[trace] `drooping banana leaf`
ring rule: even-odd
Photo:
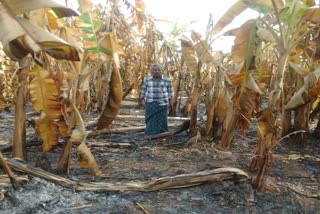
[[[216,23],[212,29],[210,33],[210,35],[215,35],[222,31],[224,28],[232,22],[234,18],[241,14],[241,13],[247,9],[247,7],[243,2],[242,0],[239,0],[227,10],[227,11]]]
[[[185,62],[188,67],[188,68],[195,77],[196,74],[197,69],[198,71],[198,60],[195,48],[192,42],[186,38],[182,38],[181,41],[182,54]]]
[[[55,119],[59,119],[61,115],[61,105],[59,101],[59,92],[54,79],[51,77],[50,72],[44,69],[40,65],[35,65],[35,67],[29,72],[29,76],[33,79],[32,80],[29,86],[30,90],[31,100],[33,107],[37,112],[44,112],[48,118]]]
[[[96,161],[90,150],[84,142],[82,142],[77,148],[78,159],[80,162],[80,166],[84,168],[89,168],[93,170],[96,177],[97,176],[101,174],[101,172],[97,163],[96,162]]]
[[[279,10],[282,6],[283,4],[281,0],[251,0],[252,1],[244,0],[239,0],[233,4],[227,11],[216,23],[209,34],[211,35],[215,35],[222,31],[225,27],[229,25],[234,19],[248,8],[249,8],[253,9],[261,13],[266,13],[272,10],[273,6],[272,1],[274,1]]]
[[[135,6],[137,10],[136,15],[135,13],[137,22],[139,32],[142,32],[143,28],[143,25],[145,21],[144,15],[143,15],[145,8],[144,1],[142,0],[135,0]]]
[[[44,1],[42,0],[27,0],[29,1],[21,0],[2,0],[0,1],[8,7],[9,7],[12,12],[14,15],[18,15],[27,12],[43,8],[52,8],[55,12],[56,14],[59,18],[64,17],[74,16],[78,16],[79,14],[78,12],[72,9],[62,5],[56,2],[57,1],[49,0]]]
[[[93,58],[97,58],[100,52],[104,53],[105,55],[110,56],[111,54],[110,49],[103,47],[100,43],[98,36],[96,35],[96,31],[100,28],[101,24],[100,20],[96,18],[93,17],[97,15],[91,12],[86,12],[79,17],[78,25],[81,30],[82,30],[83,34],[83,40],[84,48],[88,51],[90,52],[90,57]]]
[[[232,117],[228,123],[221,142],[221,147],[226,148],[230,146],[233,138],[233,134],[235,127],[245,134],[247,133],[250,122],[252,115],[260,109],[260,99],[261,93],[260,89],[253,78],[248,72],[241,72],[236,76],[236,80],[242,84],[240,88],[232,98],[233,104],[233,110]],[[244,70],[245,64],[243,64],[242,70]],[[248,77],[245,78],[246,73]]]
[[[102,112],[98,120],[97,129],[100,130],[106,128],[108,128],[116,117],[119,111],[121,104],[123,92],[122,87],[122,79],[119,71],[116,67],[114,64],[113,69],[114,67],[109,84],[109,95]]]
[[[61,39],[57,37],[45,30],[33,24],[27,20],[21,17],[16,16],[14,17],[11,15],[13,11],[9,11],[3,4],[0,4],[0,24],[1,28],[0,35],[0,41],[2,42],[4,50],[7,56],[14,60],[19,60],[26,56],[26,55],[30,53],[32,54],[37,53],[40,51],[44,51],[53,57],[60,59],[65,59],[77,61],[79,58],[76,48],[70,45]]]
[[[242,66],[239,74],[228,76],[233,84],[240,84],[241,86],[232,99],[233,103],[234,103],[233,108],[232,118],[228,122],[226,130],[222,138],[221,145],[223,147],[229,147],[231,144],[234,129],[237,128],[245,134],[247,133],[249,124],[253,113],[257,111],[260,106],[259,105],[260,90],[255,81],[250,73],[252,69],[251,67],[255,67],[254,55],[256,47],[255,45],[256,39],[256,20],[249,20],[240,27],[236,29],[231,30],[226,33],[237,37],[236,38],[234,44],[232,47],[232,52],[231,54],[233,61],[238,63]]]
[[[37,121],[36,124],[36,131],[39,135],[42,140],[43,140],[42,148],[43,152],[47,152],[49,151],[58,144],[59,134],[59,128],[55,121],[51,118],[50,118],[43,112],[41,112],[40,117]]]
[[[234,44],[232,47],[231,55],[233,63],[238,63],[238,66],[242,66],[239,73],[235,74],[230,74],[229,77],[232,83],[236,85],[246,84],[249,78],[249,71],[251,67],[255,67],[255,62],[252,60],[256,49],[256,20],[250,19],[238,28],[229,31],[224,34],[229,35],[235,36]]]
[[[250,19],[238,28],[229,31],[224,34],[225,35],[235,36],[235,39],[234,44],[232,47],[231,54],[233,62],[237,63],[242,61],[250,57],[248,54],[252,54],[254,46],[255,39],[256,25],[256,20],[252,19]]]
[[[107,53],[103,52],[104,53],[108,55],[111,53],[113,54],[117,53],[116,54],[120,55],[124,54],[123,45],[122,45],[117,41],[116,34],[112,32],[104,34],[103,34],[101,38],[99,38],[99,46],[108,51]]]
[[[33,107],[37,112],[41,112],[40,118],[37,123],[37,129],[41,139],[43,140],[43,151],[47,152],[52,148],[58,143],[58,126],[55,122],[60,118],[61,114],[61,105],[59,101],[59,93],[56,85],[54,80],[48,71],[37,65],[29,72],[29,76],[33,79],[32,80],[29,86],[30,90],[31,100]]]
[[[108,33],[103,36],[100,40],[99,45],[105,49],[110,51],[112,54],[112,71],[111,78],[109,84],[109,95],[104,107],[102,113],[99,118],[97,126],[98,130],[108,128],[117,115],[120,108],[123,95],[122,79],[120,73],[119,68],[120,66],[119,61],[118,54],[123,54],[123,49],[121,45],[117,41],[114,33]]]
[[[247,134],[250,123],[250,121],[254,113],[256,113],[260,108],[260,94],[247,87],[243,87],[240,94],[238,99],[239,111],[240,116],[237,122],[237,127],[242,133]]]
[[[60,29],[59,28],[59,24],[55,16],[53,16],[55,15],[49,12],[46,13],[47,17],[47,22],[48,22],[47,24],[49,28],[49,29],[54,30]]]
[[[59,131],[61,137],[69,137],[71,134],[69,128],[69,123],[68,125],[67,121],[65,121],[64,117],[62,117],[55,123],[58,125]]]
[[[274,135],[276,134],[275,131],[276,130],[275,125],[275,119],[271,109],[266,109],[262,111],[257,113],[256,118],[257,116],[257,121],[258,129],[260,137],[265,138],[269,135]],[[265,148],[269,150],[270,150],[272,146],[272,142],[266,142]]]
[[[74,112],[75,122],[75,127],[69,127],[73,129],[72,131],[70,140],[73,142],[83,142],[86,138],[88,134],[87,133],[84,122],[81,115],[79,111],[75,106],[76,105],[72,104],[73,112]]]
[[[320,69],[316,70],[305,77],[304,78],[304,85],[299,89],[297,93],[294,94],[285,107],[286,110],[288,110],[296,108],[302,105],[315,100],[320,93]]]
[[[245,87],[242,89],[242,93],[239,96],[239,103],[240,109],[242,114],[250,112],[254,112],[252,111],[256,110],[256,102],[254,94],[255,94],[254,92],[249,89]],[[251,118],[247,118],[248,120]]]
[[[194,47],[197,54],[199,60],[204,63],[210,63],[213,59],[213,58],[210,53],[211,53],[211,47],[208,43],[207,41],[202,39],[200,34],[195,32],[192,32],[191,35],[191,37],[194,43]]]
[[[79,28],[73,27],[60,27],[59,30],[56,35],[60,38],[72,45],[79,48],[83,49],[84,47],[83,40],[82,42],[81,34]],[[79,53],[80,57],[81,62],[82,60],[82,53]]]

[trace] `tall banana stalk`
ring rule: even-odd
[[[198,132],[197,125],[197,121],[198,107],[200,96],[201,90],[200,75],[200,71],[202,67],[202,63],[200,62],[199,62],[196,70],[195,73],[193,86],[191,94],[191,113],[189,130],[190,132],[190,136],[196,136]]]
[[[172,116],[176,116],[177,104],[178,103],[179,91],[181,83],[181,70],[180,70],[178,71],[177,71],[174,77],[173,82],[173,89],[174,95],[172,99],[172,108],[169,109],[169,115]]]
[[[26,101],[27,84],[28,74],[29,70],[32,65],[31,66],[32,59],[28,57],[24,57],[19,63],[21,68],[18,74],[18,79],[19,85],[17,91],[17,97],[15,107],[15,125],[13,145],[13,157],[19,158],[26,161],[27,160],[26,143],[26,105],[25,107]]]
[[[202,64],[198,59],[196,56],[196,50],[193,44],[190,40],[184,39],[185,40],[181,40],[181,44],[183,56],[184,61],[188,67],[188,68],[192,75],[193,80],[192,91],[190,95],[191,99],[191,116],[189,129],[191,138],[192,137],[196,135],[197,135],[197,119],[198,105],[200,94],[200,72],[202,65]]]
[[[190,127],[189,129],[191,137],[198,135],[199,131],[197,127],[197,122],[198,106],[201,95],[203,91],[202,85],[204,85],[202,81],[203,76],[204,72],[204,67],[210,67],[210,64],[212,64],[213,58],[211,55],[211,48],[207,40],[202,39],[201,35],[196,32],[192,32],[191,37],[192,41],[187,38],[181,39],[182,55],[184,61],[187,66],[192,78],[192,91],[188,98],[191,100],[191,107],[190,105],[191,113]]]
[[[276,138],[275,119],[271,109],[265,109],[257,114],[258,134],[258,139],[255,154],[250,165],[249,169],[251,172],[258,171],[257,176],[255,182],[255,187],[259,190],[264,191],[270,189],[266,184],[266,174],[270,171],[272,160],[272,155],[271,151],[276,142]]]
[[[245,133],[246,133],[249,125],[249,122],[252,116],[259,108],[259,100],[261,92],[250,72],[255,69],[255,59],[253,54],[255,50],[256,32],[256,25],[255,20],[249,20],[237,29],[229,31],[236,36],[231,56],[235,62],[243,62],[240,72],[233,81],[233,85],[238,85],[238,88],[232,99],[233,105],[233,109],[232,116],[222,137],[220,145],[223,149],[224,148],[230,147],[233,137],[233,133],[236,128]]]

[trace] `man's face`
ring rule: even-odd
[[[160,68],[155,67],[154,69],[153,67],[151,71],[154,78],[161,78],[162,76],[162,72]]]

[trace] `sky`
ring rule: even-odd
[[[186,23],[191,21],[195,22],[194,27],[199,29],[201,31],[205,31],[206,26],[209,18],[209,14],[212,14],[214,21],[217,21],[237,0],[195,0],[191,1],[181,0],[144,0],[145,4],[146,10],[154,15],[154,17],[161,19],[167,19],[172,21],[176,21],[180,23]],[[237,18],[238,24],[244,22],[243,20],[249,17],[256,17],[257,13],[252,10],[248,10],[239,18]],[[233,23],[235,26],[237,23]]]
[[[145,7],[145,11],[153,15],[154,18],[158,20],[167,20],[167,22],[157,20],[156,25],[162,33],[169,34],[173,29],[176,22],[178,29],[184,25],[189,23],[187,30],[193,30],[203,35],[205,35],[207,25],[209,18],[209,14],[212,14],[214,25],[223,15],[237,0],[143,0]],[[257,17],[258,13],[252,10],[248,9],[237,17],[224,31],[241,26],[246,20]],[[213,50],[221,50],[225,52],[230,52],[233,42],[233,38],[227,37],[219,37],[213,45]],[[95,3],[105,4],[106,0],[91,0]],[[55,0],[63,4],[64,4],[66,0]],[[128,0],[133,6],[135,0]]]
[[[145,6],[145,10],[151,13],[155,18],[160,19],[167,19],[173,22],[173,23],[158,22],[157,25],[160,29],[159,30],[166,32],[170,32],[173,28],[175,21],[181,28],[184,24],[192,22],[188,29],[193,30],[205,36],[206,28],[209,18],[209,14],[212,14],[214,25],[223,15],[237,0],[195,0],[191,1],[181,0],[144,0]],[[251,18],[256,18],[258,15],[258,13],[252,10],[248,9],[240,15],[226,28],[223,30],[225,31],[229,29],[237,28],[247,20]],[[230,52],[234,37],[219,37],[213,45],[213,50],[221,50],[225,52]]]

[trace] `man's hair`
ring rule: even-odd
[[[163,71],[163,69],[161,65],[159,64],[152,64],[151,66],[151,70],[155,69],[156,68],[160,69],[160,71]]]

